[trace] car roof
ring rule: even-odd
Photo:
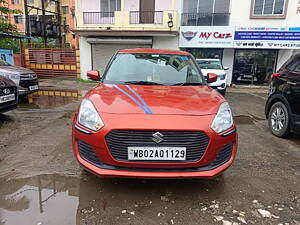
[[[138,48],[136,49],[128,49],[120,50],[116,53],[124,53],[122,54],[128,53],[126,54],[135,53],[141,53],[158,54],[168,54],[181,55],[185,55],[189,56],[191,54],[189,53],[184,51],[168,50],[162,49],[144,48]]]
[[[195,59],[198,61],[220,61],[220,59]]]

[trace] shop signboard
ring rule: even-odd
[[[300,27],[236,27],[235,31],[234,40],[234,48],[246,48],[250,49],[254,48],[263,49],[300,49]]]
[[[182,26],[180,32],[180,38],[179,47],[184,48],[233,48],[234,34],[234,27],[224,26]]]

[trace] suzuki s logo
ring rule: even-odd
[[[164,139],[163,140],[164,135],[159,132],[157,132],[153,134],[152,137],[153,137],[152,140],[157,143],[159,143],[163,141]]]
[[[7,95],[10,94],[10,90],[9,89],[5,89],[4,88],[3,93]]]
[[[187,40],[189,41],[193,39],[197,34],[197,32],[188,31],[186,32],[182,32],[183,37]]]

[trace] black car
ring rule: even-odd
[[[18,93],[17,88],[14,82],[4,77],[0,76],[0,113],[3,113],[12,110],[16,108],[18,103]]]
[[[288,137],[291,131],[294,132],[300,132],[300,53],[291,57],[281,68],[278,72],[272,75],[269,92],[269,97],[266,104],[265,111],[269,124],[269,128],[273,134],[279,137]]]

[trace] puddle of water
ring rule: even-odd
[[[255,120],[256,121],[253,117],[241,115],[242,116],[234,116],[234,119],[237,125],[249,125],[254,124]]]
[[[80,97],[81,99],[81,93],[77,90],[66,90],[68,91],[60,90],[39,90],[39,91],[32,94],[28,95],[28,98],[24,99],[22,99],[19,105],[19,108],[28,109],[51,109],[63,106],[75,101],[79,100]]]
[[[79,202],[77,193],[73,196],[74,189],[71,188],[77,185],[70,185],[74,182],[76,184],[76,180],[69,179],[52,175],[47,176],[40,176],[28,179],[15,180],[2,183],[0,189],[0,225],[17,225],[21,224],[25,225],[42,223],[40,224],[76,224],[76,215]]]
[[[115,217],[120,216],[123,209],[130,209],[143,212],[145,208],[149,209],[148,214],[152,216],[152,210],[161,207],[161,194],[172,193],[172,199],[180,195],[180,199],[175,198],[177,203],[185,206],[191,199],[196,199],[200,196],[201,200],[204,196],[209,199],[215,199],[216,195],[221,194],[226,191],[224,179],[208,180],[167,180],[113,179],[101,179],[92,175],[82,175],[81,178],[71,177],[67,177],[56,175],[42,175],[37,177],[15,180],[0,180],[0,225],[35,225],[39,223],[43,225],[90,224],[124,224]],[[170,208],[170,214],[176,209]],[[98,219],[104,220],[104,222],[100,223]],[[141,224],[140,220],[139,222],[133,224]],[[127,215],[124,219],[127,221]]]

